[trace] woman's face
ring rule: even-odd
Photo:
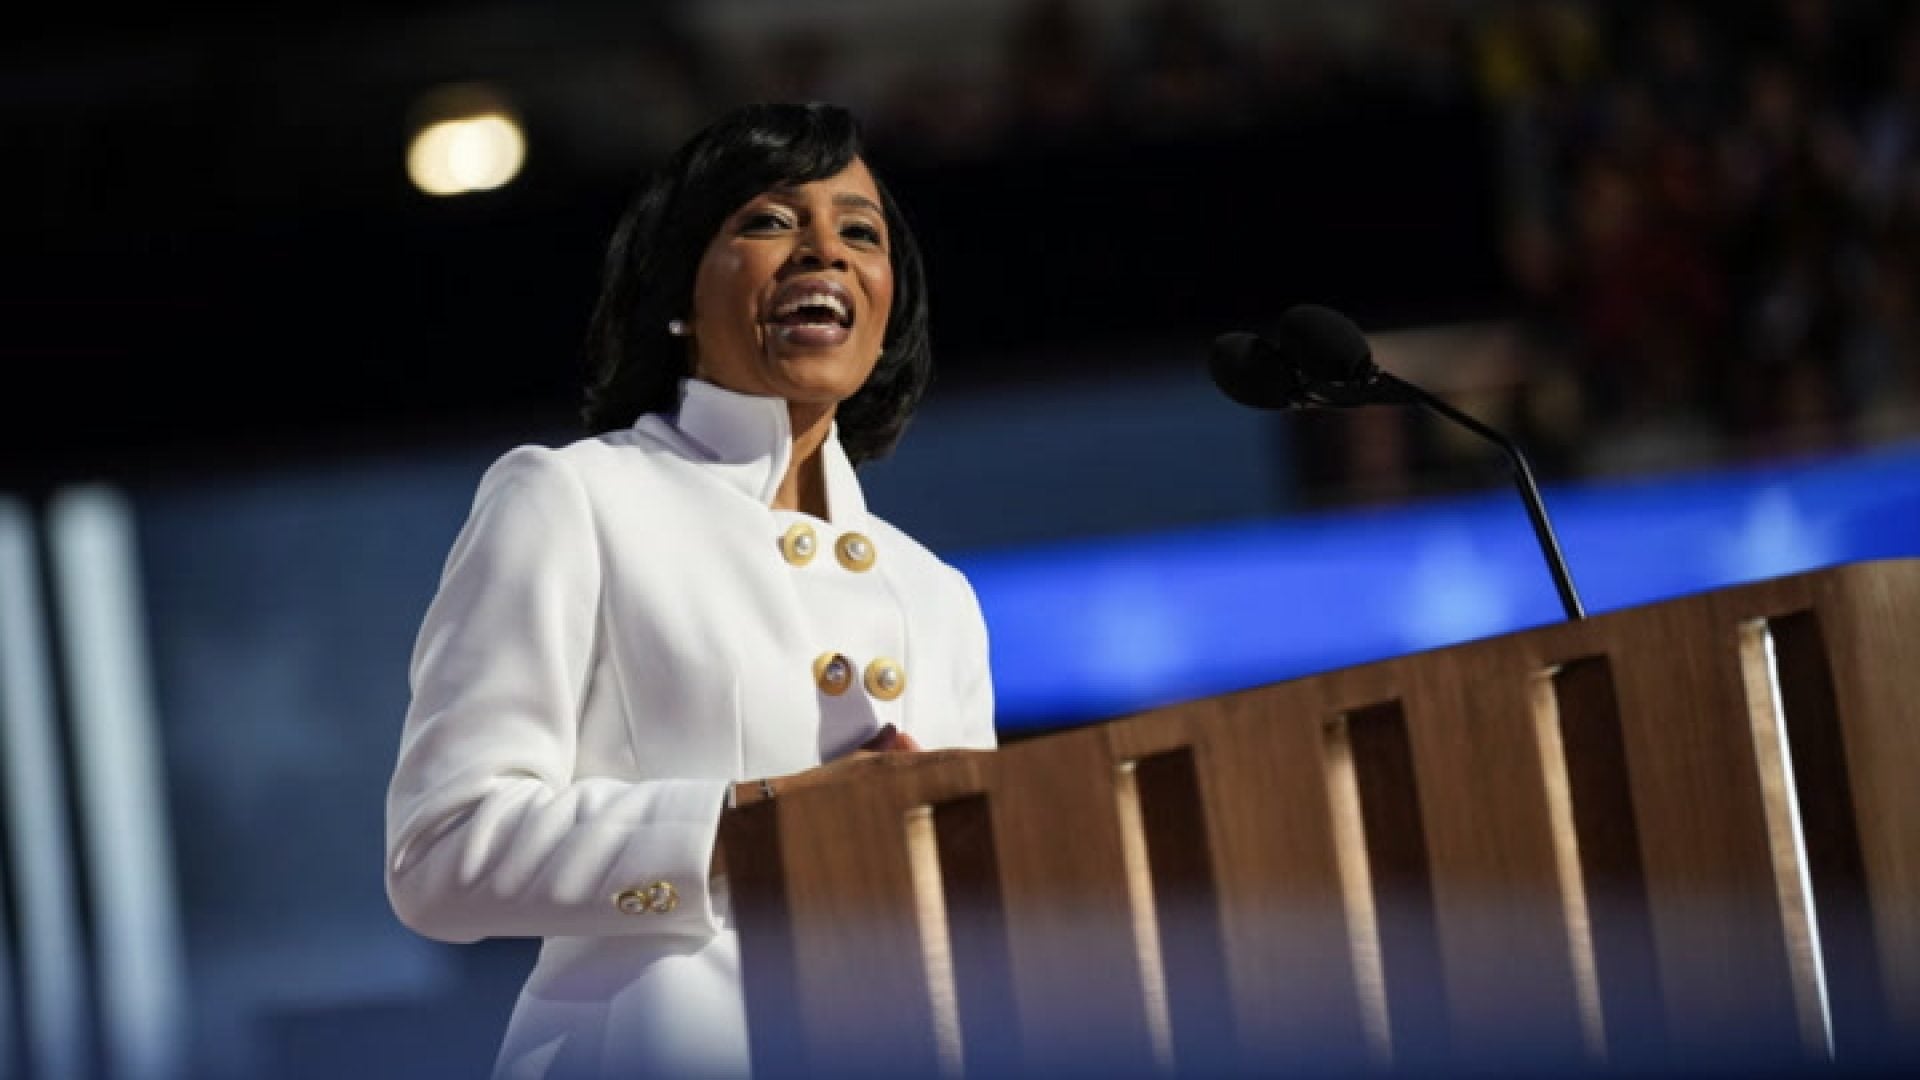
[[[690,324],[693,374],[732,391],[833,407],[858,391],[873,370],[883,343],[894,286],[886,222],[875,183],[865,164],[857,159],[831,178],[765,191],[730,215],[710,242],[696,270]]]

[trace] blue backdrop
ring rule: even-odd
[[[1003,730],[1049,726],[1111,715],[1543,624],[1562,617],[1559,601],[1516,492],[1497,491],[1407,507],[1287,517],[1260,523],[1024,548],[957,559],[976,586],[991,630],[999,723]],[[1920,446],[1908,445],[1856,455],[1658,480],[1546,490],[1543,496],[1585,607],[1592,614],[1721,586],[1865,559],[1920,555]]]

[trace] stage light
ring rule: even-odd
[[[444,196],[497,189],[514,179],[525,161],[526,139],[515,116],[497,97],[472,86],[439,90],[424,105],[405,159],[409,177],[418,189],[430,195]]]

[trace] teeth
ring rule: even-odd
[[[833,311],[838,319],[845,321],[848,316],[847,306],[837,297],[825,292],[797,296],[779,305],[774,312],[775,318],[783,318],[805,307],[814,306],[827,308]]]

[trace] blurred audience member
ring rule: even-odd
[[[1249,120],[1255,111],[1247,62],[1208,3],[1197,0],[1149,0],[1136,12],[1132,64],[1122,75],[1122,92],[1127,98],[1129,125],[1149,134],[1190,131],[1196,122],[1209,126],[1224,126]]]
[[[1105,135],[1116,95],[1107,75],[1108,64],[1093,26],[1073,0],[1036,0],[1008,26],[1005,56],[1006,120],[1003,138],[1017,150],[1090,140]]]

